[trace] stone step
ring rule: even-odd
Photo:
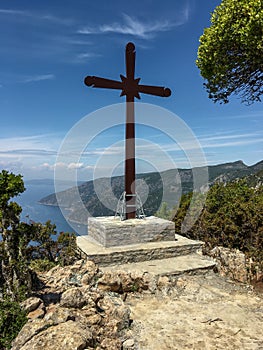
[[[133,263],[163,259],[173,258],[174,257],[191,254],[196,252],[202,248],[203,242],[188,239],[179,235],[175,235],[175,241],[166,241],[142,243],[138,244],[133,244],[122,246],[105,247],[90,239],[88,235],[86,236],[77,236],[77,244],[82,255],[95,262],[100,266],[104,266],[120,264]]]
[[[148,272],[156,276],[176,276],[181,274],[190,273],[205,272],[215,268],[216,262],[210,258],[201,255],[197,253],[192,254],[184,255],[166,259],[146,261],[140,262],[123,264],[108,266],[101,267],[102,271],[118,270],[134,272],[135,271],[142,272],[140,273]]]

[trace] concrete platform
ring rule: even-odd
[[[119,217],[109,216],[107,217],[94,217],[88,218],[88,229],[89,237],[96,241],[99,244],[105,247],[124,246],[132,244],[165,241],[175,241],[175,234],[174,223],[171,221],[152,216],[141,219],[133,219],[121,221]]]
[[[108,271],[114,269],[114,270],[131,271],[129,272],[138,271],[142,273],[148,272],[156,276],[176,276],[181,274],[202,272],[213,269],[216,264],[213,260],[196,253],[191,254],[165,259],[159,260],[155,260],[133,263],[102,267],[102,271]]]
[[[104,247],[93,240],[88,236],[77,236],[77,244],[82,255],[95,262],[100,266],[104,266],[139,262],[173,258],[178,256],[190,254],[194,253],[201,249],[203,242],[188,239],[179,235],[175,235],[176,240],[172,241],[151,242],[147,243],[132,244],[124,246]]]

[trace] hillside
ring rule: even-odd
[[[40,203],[46,205],[60,206],[69,209],[69,216],[70,220],[86,224],[87,214],[79,200],[76,196],[76,191],[80,196],[82,201],[92,216],[114,215],[118,199],[124,190],[124,176],[117,176],[110,179],[106,178],[102,178],[86,182],[77,187],[73,187],[55,194],[50,195],[41,199]],[[137,190],[142,199],[147,196],[147,199],[143,206],[146,215],[152,215],[157,211],[162,201],[166,201],[170,207],[177,205],[182,193],[187,193],[193,189],[193,171],[197,171],[202,168],[195,168],[194,170],[190,169],[172,169],[158,173],[158,172],[139,174],[136,177],[138,181]],[[209,186],[216,181],[222,181],[227,182],[239,178],[255,174],[263,169],[263,161],[249,167],[241,161],[231,162],[208,167],[209,179]],[[97,189],[101,189],[100,201],[96,193]],[[111,188],[107,187],[110,180]]]

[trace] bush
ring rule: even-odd
[[[205,205],[199,218],[193,226],[185,234],[188,238],[201,240],[205,242],[208,249],[212,248],[219,245],[229,248],[236,248],[244,252],[247,256],[252,258],[259,266],[263,267],[263,187],[261,182],[251,185],[251,178],[246,178],[227,183],[217,183],[212,186],[207,194]],[[182,234],[182,228],[191,200],[192,193],[182,196],[178,212],[174,219],[175,223],[176,233]]]
[[[154,214],[155,216],[163,219],[170,220],[172,215],[172,209],[171,211],[168,207],[168,204],[166,202],[162,202],[160,207],[156,213]]]
[[[48,271],[52,268],[57,265],[55,262],[52,262],[47,259],[32,259],[30,263],[30,267],[33,271],[38,272],[43,272]]]
[[[27,321],[26,314],[20,307],[19,303],[6,300],[0,302],[0,350],[9,349],[11,348],[11,343],[15,338],[18,334],[21,329]]]

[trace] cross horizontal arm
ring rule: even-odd
[[[119,81],[112,80],[98,77],[94,76],[87,76],[84,81],[87,86],[90,86],[96,88],[100,88],[117,89],[122,90],[123,83]]]
[[[143,85],[138,85],[138,91],[139,93],[143,93],[158,96],[165,97],[169,97],[171,94],[171,90],[168,88],[155,86]]]

